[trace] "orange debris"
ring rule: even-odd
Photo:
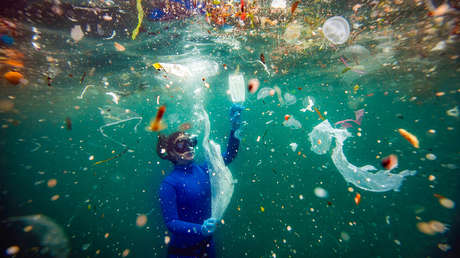
[[[23,78],[23,75],[21,73],[13,71],[10,71],[4,74],[4,78],[10,82],[11,83],[16,85],[20,83]]]
[[[416,136],[410,133],[404,129],[398,129],[398,132],[410,143],[416,148],[419,148],[419,142]]]
[[[361,196],[358,192],[354,198],[354,200],[357,206],[359,204],[361,199]]]

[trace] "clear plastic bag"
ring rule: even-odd
[[[352,135],[345,129],[334,129],[327,119],[314,128],[312,132],[309,135],[309,139],[312,145],[311,150],[316,153],[321,155],[327,153],[332,142],[332,138],[335,138],[336,145],[333,150],[331,157],[335,166],[347,182],[351,183],[364,190],[376,192],[383,192],[393,190],[397,192],[406,176],[415,175],[416,171],[410,170],[405,170],[399,173],[400,174],[391,173],[391,170],[382,170],[376,171],[377,169],[371,165],[366,165],[361,167],[357,167],[348,161],[343,151],[343,142]]]

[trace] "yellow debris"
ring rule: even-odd
[[[152,66],[156,69],[158,70],[163,69],[163,68],[160,63],[154,63]]]
[[[135,40],[139,32],[140,27],[142,23],[144,14],[142,7],[141,0],[137,0],[137,4],[138,18],[138,23],[135,29],[133,30],[132,35],[132,40]]]

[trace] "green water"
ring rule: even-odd
[[[215,234],[217,257],[454,257],[458,249],[458,207],[451,209],[441,206],[434,194],[439,194],[456,202],[459,198],[459,118],[445,113],[459,104],[459,71],[457,38],[441,53],[430,51],[436,40],[445,40],[447,34],[439,27],[434,39],[417,41],[410,38],[410,30],[421,27],[412,22],[417,18],[431,24],[422,7],[411,16],[401,10],[402,18],[379,30],[364,30],[353,43],[369,47],[371,57],[361,61],[366,73],[347,71],[339,59],[341,52],[348,44],[334,48],[322,37],[313,38],[318,44],[297,50],[282,39],[287,21],[270,30],[253,29],[227,34],[206,24],[202,17],[160,23],[144,20],[145,29],[134,42],[129,36],[137,21],[132,4],[126,3],[129,12],[123,16],[127,33],[120,33],[112,40],[89,35],[77,43],[71,41],[68,24],[52,25],[35,20],[27,21],[21,13],[4,15],[6,20],[18,16],[22,32],[12,47],[26,54],[23,71],[28,84],[12,85],[2,78],[0,101],[14,104],[13,108],[2,108],[0,115],[0,183],[0,219],[37,214],[42,214],[52,219],[66,233],[69,243],[69,257],[116,257],[129,250],[128,257],[163,257],[166,253],[165,237],[167,233],[161,214],[158,198],[158,186],[173,166],[167,161],[159,159],[155,151],[157,134],[145,130],[160,105],[166,105],[166,133],[174,131],[181,123],[190,122],[194,131],[200,132],[196,115],[191,112],[194,103],[202,102],[211,117],[211,137],[225,148],[230,127],[228,115],[231,102],[228,92],[228,76],[238,68],[247,80],[258,77],[262,87],[279,87],[283,93],[291,93],[298,99],[294,105],[282,105],[276,95],[257,100],[257,94],[248,93],[242,118],[247,124],[243,125],[242,139],[237,158],[229,166],[237,182],[231,202]],[[345,181],[331,160],[331,152],[320,156],[311,151],[308,133],[322,121],[316,112],[301,112],[306,96],[312,97],[319,112],[332,123],[354,117],[354,111],[365,108],[362,124],[348,129],[352,136],[344,143],[344,152],[349,162],[357,166],[372,165],[381,170],[380,159],[391,154],[398,155],[399,165],[394,174],[406,169],[418,171],[416,175],[407,177],[398,191],[378,193],[363,190]],[[155,70],[151,65],[157,62],[173,63],[184,58],[215,61],[220,72],[205,79],[210,87],[205,87],[200,75],[194,75],[196,80],[179,80]],[[143,119],[135,130],[137,119],[105,129],[108,136],[126,145],[128,150],[101,134],[99,128],[106,123],[99,109],[107,105],[130,111],[127,116],[139,115]],[[334,14],[353,15],[351,2],[343,6],[314,3],[324,19]],[[418,230],[417,223],[438,220],[450,228],[444,232],[428,235]],[[397,132],[401,127],[419,137],[420,148],[416,149]],[[303,126],[299,129],[288,128],[282,125],[286,114],[294,116]],[[33,26],[40,31],[40,51],[31,47]],[[145,227],[136,226],[136,218],[151,211]],[[328,191],[328,198],[318,198],[313,192],[317,186]],[[257,61],[261,53],[265,56],[270,76]],[[106,92],[116,91],[121,97],[117,105]],[[22,247],[21,241],[2,245],[2,256],[10,245]],[[309,13],[306,3],[299,5],[300,17]],[[126,51],[118,52],[112,47],[115,41],[126,47]],[[391,52],[380,51],[378,44],[390,44]],[[384,30],[392,39],[375,39]],[[453,249],[443,252],[437,244],[447,244]],[[94,85],[80,98],[85,85]],[[358,206],[354,200],[357,192],[362,195]],[[56,186],[48,187],[49,179],[57,180]],[[425,158],[430,153],[437,155],[435,161]],[[298,143],[298,148],[292,152],[290,143]],[[198,96],[192,91],[199,87],[203,93]],[[66,124],[66,117],[71,120],[71,131]],[[2,74],[10,68],[2,66]],[[146,32],[161,32],[152,36]],[[100,164],[94,162],[111,159]]]

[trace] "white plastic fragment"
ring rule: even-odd
[[[446,46],[446,42],[445,41],[441,41],[437,43],[435,47],[434,47],[429,51],[440,51],[445,50]]]
[[[112,101],[116,104],[120,103],[119,102],[120,96],[119,97],[116,93],[112,92],[107,92],[106,95],[108,95],[112,97]]]
[[[322,198],[327,198],[328,196],[328,192],[324,189],[321,187],[317,187],[314,189],[314,193],[317,197]]]
[[[296,143],[290,143],[289,146],[291,146],[292,151],[295,152],[298,146],[298,144]]]
[[[305,113],[308,109],[308,111],[313,112],[315,111],[312,108],[314,104],[313,99],[309,96],[303,100],[303,105],[307,107],[304,108],[299,110]]]
[[[75,25],[71,30],[71,38],[76,42],[80,41],[84,36],[84,34],[82,30],[80,25]]]
[[[364,190],[376,192],[383,192],[393,190],[397,192],[406,176],[415,175],[417,171],[411,170],[405,170],[397,174],[391,173],[391,170],[380,170],[376,172],[373,172],[377,170],[373,165],[366,165],[361,167],[357,167],[348,161],[343,151],[343,142],[352,135],[345,129],[334,129],[327,119],[316,126],[309,135],[309,140],[312,145],[311,150],[317,154],[326,154],[329,150],[333,137],[335,140],[335,144],[331,157],[336,167],[346,181]]]
[[[446,111],[446,113],[449,117],[450,116],[458,118],[459,116],[459,111],[458,106],[455,106],[455,107]]]

